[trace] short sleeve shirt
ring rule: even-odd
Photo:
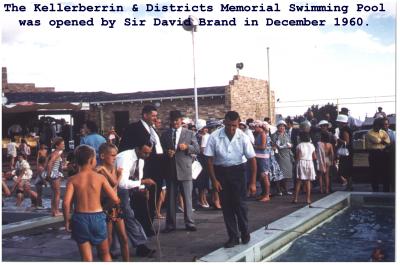
[[[225,128],[221,128],[212,133],[209,138],[208,142],[206,146],[204,154],[207,156],[214,157],[214,165],[225,166],[225,167],[238,165],[244,163],[249,159],[255,157],[255,152],[252,144],[248,136],[243,133],[240,129],[236,129],[235,135],[233,137],[230,141],[225,132]]]
[[[207,145],[208,139],[209,141],[210,134],[206,133],[206,134],[202,136],[201,145],[202,148],[205,148]]]

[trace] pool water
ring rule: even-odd
[[[288,250],[273,260],[277,262],[361,262],[370,261],[373,250],[378,247],[383,249],[385,254],[384,261],[394,261],[395,245],[395,212],[393,207],[350,207],[330,221],[294,241]]]

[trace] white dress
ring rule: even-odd
[[[297,162],[296,171],[297,179],[306,180],[315,180],[316,175],[312,158],[312,155],[315,150],[315,148],[313,144],[309,142],[302,142],[295,148],[299,150],[300,150],[300,154],[298,164]]]

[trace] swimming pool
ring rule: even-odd
[[[371,207],[351,206],[335,217],[321,226],[299,238],[293,242],[288,250],[273,260],[277,262],[362,262],[369,261],[372,253],[375,248],[379,247],[383,249],[385,253],[385,257],[384,261],[394,261],[395,243],[395,212],[393,207]]]
[[[315,202],[309,207],[304,207],[251,233],[251,240],[248,245],[243,245],[230,249],[221,248],[202,257],[199,261],[212,262],[228,261],[232,262],[241,261],[249,262],[287,261],[283,253],[292,248],[299,248],[293,254],[290,261],[368,261],[373,249],[381,245],[385,248],[386,260],[394,260],[394,212],[395,198],[393,193],[355,192],[346,192],[338,191]],[[330,230],[321,230],[325,224],[334,223],[337,216],[343,216],[344,221]],[[312,235],[310,241],[305,243],[301,241],[298,247],[296,241],[307,235]],[[332,241],[338,244],[337,248],[322,245],[326,241]],[[316,243],[316,248],[311,244],[317,236],[322,239],[322,243]],[[365,249],[359,250],[352,250],[353,245],[359,245]],[[387,218],[388,224],[382,224],[377,221]],[[323,254],[317,258],[311,255],[315,253]],[[378,212],[374,213],[371,209],[378,207]],[[352,252],[358,252],[356,257],[351,256]],[[347,209],[356,209],[354,213]],[[389,212],[379,213],[380,210]],[[330,251],[329,256],[324,252]],[[354,241],[350,243],[351,236]],[[353,224],[352,228],[347,226]],[[339,230],[340,226],[344,231]],[[316,234],[312,236],[314,230]],[[336,234],[337,238],[332,237]]]

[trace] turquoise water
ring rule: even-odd
[[[359,262],[370,261],[371,255],[374,249],[378,247],[383,249],[385,253],[384,261],[394,261],[395,245],[395,211],[393,207],[350,207],[327,223],[316,229],[310,233],[303,236],[296,240],[287,251],[272,261],[279,262]]]

